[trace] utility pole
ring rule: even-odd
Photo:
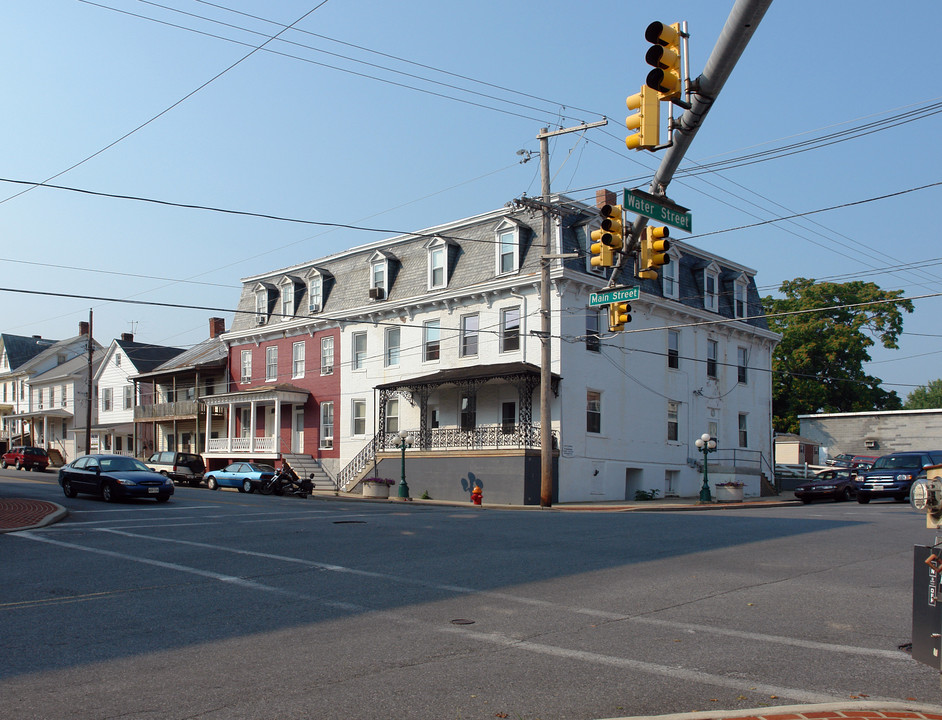
[[[87,348],[88,367],[87,380],[87,395],[85,445],[85,455],[91,454],[91,433],[93,390],[93,312],[90,308],[89,314]]]

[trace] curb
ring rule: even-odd
[[[48,501],[19,498],[0,498],[0,533],[14,532],[41,528],[57,522],[68,515],[68,510],[59,504]]]
[[[900,720],[905,719],[922,720],[942,720],[942,707],[916,703],[868,701],[859,701],[768,707],[726,711],[710,711],[610,718],[604,720],[728,720],[738,719],[761,720]]]

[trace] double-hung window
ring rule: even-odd
[[[278,377],[278,350],[277,346],[268,346],[266,349],[266,381],[277,381]]]
[[[400,328],[387,328],[385,335],[385,340],[384,363],[386,367],[398,366],[400,362]]]
[[[748,352],[747,348],[741,346],[737,348],[737,375],[738,383],[745,384],[747,383],[747,372]]]
[[[282,320],[288,320],[292,318],[294,314],[295,294],[294,282],[288,282],[282,286],[281,297],[281,310]]]
[[[709,339],[707,341],[707,356],[706,369],[707,377],[713,379],[717,379],[718,361],[718,341]]]
[[[250,383],[252,378],[252,350],[241,350],[241,365],[240,382],[244,384]]]
[[[329,375],[333,373],[334,367],[334,338],[331,336],[321,338],[321,375]]]
[[[438,361],[440,358],[440,320],[433,320],[424,322],[423,331],[424,335],[423,342],[423,360],[427,362],[432,361]]]
[[[668,367],[672,369],[679,369],[679,347],[680,335],[678,331],[672,330],[668,330],[667,333],[668,344],[667,349]]]
[[[585,336],[585,347],[587,351],[599,353],[601,351],[600,330],[600,319],[599,310],[595,308],[588,308],[586,311]]]
[[[601,433],[601,393],[596,391],[587,390],[586,423],[586,431],[590,433]]]
[[[323,402],[320,406],[320,436],[319,447],[322,449],[333,449],[334,425],[334,406],[333,402]]]
[[[718,275],[715,271],[709,270],[705,273],[704,280],[704,308],[709,311],[718,312]]]
[[[108,387],[101,389],[101,411],[110,411],[112,408],[112,388]],[[39,404],[41,409],[42,406],[42,387],[39,390],[40,403]]]
[[[445,243],[439,239],[433,242],[428,248],[428,286],[430,290],[435,289],[444,288],[447,283],[447,255]]]
[[[310,278],[308,284],[308,303],[309,311],[313,313],[322,311],[323,283],[321,275],[317,275]]]
[[[498,274],[505,274],[517,271],[519,266],[517,233],[515,229],[509,229],[504,231],[500,232],[498,239]]]
[[[128,410],[132,409],[133,405],[133,385],[125,385],[123,389],[123,409]]]
[[[734,317],[739,318],[745,318],[747,315],[747,286],[743,280],[737,280],[734,286]]]
[[[352,370],[357,371],[364,370],[365,366],[367,351],[367,334],[363,332],[352,333]]]
[[[461,318],[460,345],[460,354],[462,357],[475,356],[478,354],[478,343],[479,317],[476,313],[471,315],[466,315]]]
[[[500,343],[500,352],[507,352],[518,351],[520,348],[520,307],[513,307],[501,310]]]
[[[304,341],[292,343],[292,378],[303,378],[305,374],[306,352],[306,347]]]
[[[678,441],[679,433],[679,423],[678,419],[679,415],[679,403],[672,401],[668,401],[667,420],[667,440],[670,442],[674,442]]]
[[[739,448],[748,448],[748,429],[747,425],[748,415],[745,413],[740,413],[738,417],[738,430]]]
[[[366,401],[363,399],[354,399],[352,402],[352,434],[355,436],[361,436],[366,434]]]

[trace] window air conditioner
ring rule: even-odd
[[[369,289],[369,298],[376,300],[381,300],[385,298],[385,290],[381,287],[374,287]]]
[[[268,319],[264,316],[257,316],[257,325],[265,325]]]
[[[319,312],[321,311],[321,307],[320,303],[311,303],[309,306],[309,311],[313,313]]]

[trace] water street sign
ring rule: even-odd
[[[634,287],[610,288],[594,293],[590,293],[589,300],[589,304],[594,307],[608,305],[615,302],[621,302],[638,300],[640,296],[640,288],[636,286]]]
[[[625,210],[641,215],[688,232],[692,232],[692,216],[687,209],[674,203],[663,196],[657,196],[635,189],[629,190],[625,188],[623,204]]]

